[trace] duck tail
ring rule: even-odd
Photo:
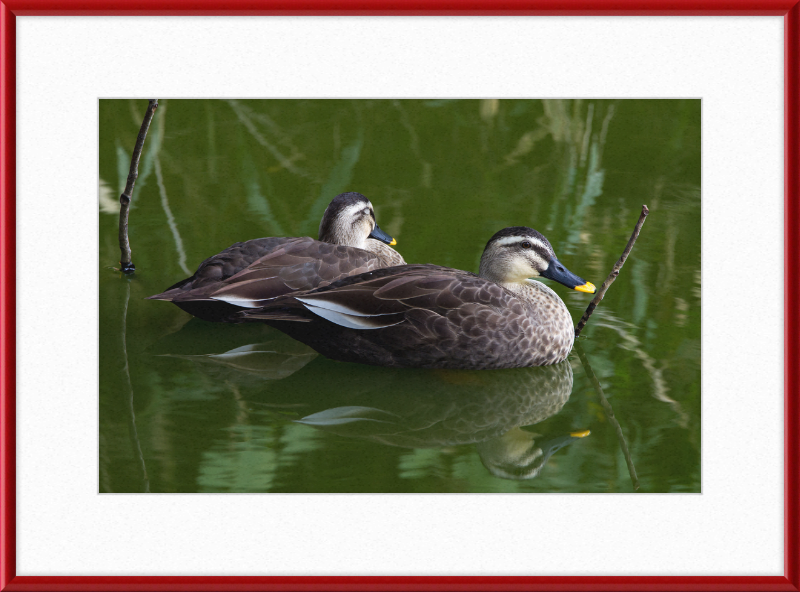
[[[145,299],[160,300],[171,301],[176,297],[186,292],[190,287],[195,275],[184,279],[174,284],[168,288],[162,293],[146,297]]]
[[[181,293],[177,291],[167,291],[162,293],[146,297],[145,299],[172,301],[174,297]]]

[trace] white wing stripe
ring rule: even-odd
[[[299,298],[294,298],[304,304],[307,308],[310,306],[316,308],[324,309],[332,312],[344,314],[351,316],[366,317],[372,317],[383,316],[397,313],[391,313],[368,314],[346,306],[336,303],[323,300],[319,300],[308,298]]]
[[[320,307],[307,303],[303,302],[303,305],[311,312],[333,323],[343,327],[362,330],[383,328],[398,324],[403,321],[381,324],[374,316],[370,317],[363,315],[356,316],[343,313],[339,311]],[[384,315],[375,315],[379,317]]]
[[[225,302],[237,306],[245,308],[258,308],[263,305],[264,299],[257,300],[235,296],[222,296],[210,296],[211,299]]]

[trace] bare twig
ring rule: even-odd
[[[154,113],[158,106],[158,99],[150,100],[142,125],[139,132],[132,156],[130,169],[125,189],[120,198],[119,239],[121,254],[121,272],[130,273],[136,271],[131,259],[131,251],[128,236],[128,222],[129,208],[133,190],[138,174],[138,166],[144,142]]]
[[[575,329],[575,338],[577,339],[592,313],[603,298],[607,290],[619,274],[620,271],[632,249],[647,215],[649,214],[649,210],[646,205],[643,205],[641,214],[623,253],[602,285],[586,310]]]
[[[614,414],[613,409],[604,394],[601,386],[588,361],[580,343],[576,343],[574,349],[578,354],[582,364],[600,400],[602,406],[609,422],[614,427],[621,449],[626,461],[634,491],[638,490],[640,486],[637,474],[631,458],[629,450],[620,425]]]

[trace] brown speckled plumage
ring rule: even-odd
[[[222,321],[243,307],[260,305],[272,298],[295,291],[314,289],[346,276],[382,267],[405,264],[402,256],[382,241],[369,237],[375,231],[384,236],[376,224],[371,204],[363,195],[356,193],[344,193],[334,198],[326,210],[321,223],[319,241],[310,238],[278,237],[261,238],[238,243],[203,261],[193,275],[175,284],[162,293],[148,298],[170,301],[194,316],[211,321]]]
[[[586,283],[559,264],[547,240],[536,232],[537,241],[549,249],[545,263],[542,246],[533,256],[527,253],[536,250],[527,238],[532,229],[516,227],[513,233],[497,234],[487,245],[481,265],[482,274],[498,278],[494,281],[467,272],[433,265],[410,265],[381,269],[340,280],[317,290],[279,298],[262,308],[245,311],[240,316],[246,320],[263,320],[332,359],[393,367],[476,369],[505,368],[549,365],[565,360],[572,347],[574,336],[572,320],[564,303],[549,287],[525,277],[547,272],[547,266],[560,267],[563,277],[572,279],[570,287]]]

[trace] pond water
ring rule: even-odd
[[[700,100],[429,100],[161,100],[144,146],[129,219],[135,275],[119,274],[118,199],[124,185],[147,100],[101,100],[99,172],[100,377],[99,491],[107,492],[699,492],[701,436],[700,349]],[[380,227],[398,240],[397,248],[409,263],[433,263],[476,272],[484,245],[495,232],[507,226],[529,226],[543,232],[569,270],[600,286],[626,245],[644,203],[651,211],[630,257],[565,362],[552,367],[481,371],[401,370],[330,361],[268,326],[215,324],[194,319],[170,303],[143,299],[192,274],[201,261],[236,242],[263,236],[316,236],[321,214],[335,194],[356,190],[372,200]],[[561,296],[577,323],[592,298],[544,279]]]

